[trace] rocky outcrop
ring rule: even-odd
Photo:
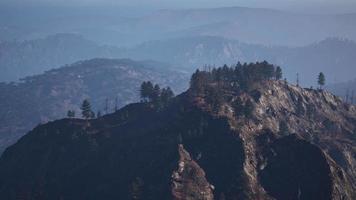
[[[190,156],[188,152],[184,149],[183,145],[179,145],[178,149],[180,158],[177,170],[173,172],[172,177],[172,191],[173,199],[178,200],[213,200],[213,186],[208,183],[205,176],[205,172],[201,168]]]
[[[113,199],[229,199],[278,199],[306,200],[313,199],[355,199],[356,107],[344,103],[338,98],[325,91],[304,89],[279,81],[266,80],[246,90],[232,89],[215,83],[211,84],[209,89],[219,87],[223,101],[215,105],[211,104],[211,96],[191,90],[176,97],[165,108],[157,110],[151,103],[131,104],[113,114],[95,120],[65,119],[39,126],[6,150],[0,160],[0,198],[7,199]]]
[[[271,198],[280,199],[352,199],[356,197],[354,191],[355,185],[354,156],[355,152],[356,116],[356,107],[343,103],[341,99],[325,91],[303,89],[280,81],[267,81],[257,85],[248,92],[232,93],[221,107],[215,115],[226,117],[235,133],[241,138],[245,154],[244,171],[249,184],[247,190],[251,199],[267,199]],[[245,105],[247,101],[252,102],[253,110],[249,117],[239,113],[239,106],[236,107],[237,103]]]

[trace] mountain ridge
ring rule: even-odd
[[[201,82],[202,78],[210,76],[208,72],[198,72],[193,75],[190,89],[174,98],[170,102],[163,110],[157,110],[154,103],[143,103],[131,104],[114,113],[94,120],[64,119],[38,127],[25,136],[16,144],[8,148],[0,159],[0,196],[10,199],[20,196],[36,197],[40,199],[61,197],[71,199],[82,198],[129,199],[133,198],[144,199],[235,199],[353,199],[356,175],[353,167],[355,162],[353,155],[355,151],[355,135],[356,107],[343,103],[341,99],[325,91],[305,89],[281,81],[263,80],[244,88],[229,80]],[[30,179],[28,171],[35,175]],[[16,174],[17,180],[10,179]],[[179,192],[183,186],[185,192]]]
[[[184,72],[167,69],[167,65],[158,62],[150,61],[135,61],[128,59],[93,59],[82,61],[56,69],[53,69],[42,74],[23,78],[22,81],[15,83],[0,83],[0,90],[2,94],[7,94],[0,97],[0,150],[1,152],[9,145],[13,143],[20,137],[39,123],[43,123],[65,116],[68,110],[74,110],[79,117],[80,111],[79,107],[83,100],[88,98],[95,113],[99,111],[104,114],[107,100],[107,112],[112,112],[115,107],[119,108],[125,105],[139,100],[139,96],[137,92],[142,81],[154,81],[164,86],[170,86],[176,92],[182,91],[186,86],[185,81],[189,76]]]
[[[167,67],[191,72],[197,68],[208,65],[236,64],[236,62],[253,62],[264,60],[274,63],[283,67],[286,77],[291,81],[296,79],[296,73],[300,74],[300,83],[306,87],[315,86],[316,75],[321,71],[325,73],[328,84],[336,83],[354,79],[352,66],[355,62],[356,43],[350,40],[338,38],[329,38],[300,47],[274,46],[257,45],[245,43],[240,41],[213,36],[196,36],[146,42],[134,47],[126,48],[120,48],[112,46],[102,46],[77,35],[68,34],[51,36],[39,43],[32,41],[29,42],[34,49],[29,53],[25,50],[17,51],[15,47],[9,47],[10,51],[4,54],[0,53],[0,67],[4,73],[0,76],[0,80],[5,81],[16,81],[26,75],[34,75],[56,67],[75,62],[79,60],[97,57],[120,58],[130,58],[136,60],[144,60],[151,59],[168,63]],[[63,45],[50,45],[52,40],[58,41],[62,41]],[[334,70],[337,65],[341,70]],[[16,62],[7,62],[10,60],[18,60]],[[63,55],[65,59],[58,61]],[[91,48],[86,48],[88,42]],[[55,49],[50,52],[49,47]],[[43,50],[47,56],[43,56]],[[82,51],[82,55],[77,53]],[[18,57],[23,57],[19,61]],[[73,44],[79,44],[74,46],[72,49]],[[7,48],[3,47],[4,52]]]

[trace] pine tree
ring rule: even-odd
[[[92,117],[93,116],[90,103],[88,99],[85,99],[82,104],[81,107],[82,113],[82,117],[86,119],[88,119]]]
[[[321,72],[320,71],[318,78],[318,84],[320,87],[321,90],[322,88],[325,84],[325,75]]]
[[[282,75],[282,71],[281,67],[277,66],[276,68],[275,75],[276,80],[280,80],[281,79],[283,74]]]
[[[158,102],[159,100],[159,98],[161,94],[161,90],[159,85],[157,84],[156,84],[153,89],[151,96],[151,100],[154,102]]]
[[[163,88],[161,92],[161,99],[162,103],[166,105],[174,96],[174,94],[170,87],[166,87],[168,88]]]
[[[149,81],[145,82],[144,81],[141,85],[140,90],[140,94],[141,98],[145,101],[149,100],[152,101],[152,96],[154,88],[152,83]]]
[[[204,77],[204,72],[199,71],[199,69],[197,69],[195,73],[192,76],[190,82],[190,89],[196,94],[200,94],[204,92],[204,88],[205,82],[206,81]],[[221,72],[220,68],[218,69],[213,69],[213,73],[212,71],[215,80],[218,81],[220,81],[221,77],[220,76]]]

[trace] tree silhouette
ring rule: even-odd
[[[170,87],[166,87],[168,88],[163,88],[161,92],[161,99],[162,103],[166,105],[174,96],[174,94]]]
[[[318,84],[320,87],[321,90],[322,88],[325,84],[326,79],[325,81],[325,75],[321,72],[320,71],[318,78]]]
[[[282,71],[281,67],[277,66],[276,68],[275,75],[276,80],[280,80],[281,79],[283,74],[282,75]]]
[[[151,101],[156,102],[157,102],[161,100],[159,99],[161,94],[161,90],[159,85],[157,84],[156,83],[153,89],[152,94],[150,96]]]
[[[85,99],[82,104],[81,107],[82,113],[82,117],[86,119],[92,118],[93,116],[93,111],[91,109],[91,105],[88,99]]]
[[[149,81],[145,82],[144,81],[141,85],[140,90],[140,94],[141,98],[145,101],[149,101],[152,100],[152,96],[154,88],[153,84]]]
[[[140,95],[144,102],[148,102],[152,105],[159,110],[160,109],[166,106],[170,100],[174,97],[174,94],[170,87],[162,88],[162,90],[158,84],[153,85],[152,83],[148,81],[149,82],[143,82],[141,85],[140,91]]]

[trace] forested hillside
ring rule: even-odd
[[[68,66],[48,71],[43,74],[24,78],[20,83],[0,83],[0,103],[0,152],[38,124],[65,117],[68,110],[74,110],[76,113],[76,117],[81,117],[80,108],[81,104],[84,99],[89,99],[95,114],[99,111],[103,114],[110,113],[126,104],[139,101],[139,96],[138,92],[141,82],[145,80],[150,80],[165,86],[171,86],[176,93],[184,90],[187,86],[187,82],[188,74],[168,69],[166,65],[152,61],[138,62],[126,59],[117,60],[107,59],[91,59],[93,60],[81,61]]]

